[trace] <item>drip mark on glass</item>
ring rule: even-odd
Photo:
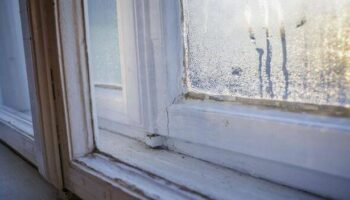
[[[251,27],[249,27],[248,32],[249,30],[249,35],[250,41],[251,41],[253,45],[255,45],[257,53],[258,53],[258,61],[259,59],[258,69],[259,87],[259,94],[262,99],[263,95],[263,89],[262,72],[262,60],[264,52],[265,51],[261,48],[258,48],[256,44],[256,38],[254,33]]]
[[[286,37],[285,28],[283,27],[281,27],[280,32],[282,48],[282,70],[284,78],[285,84],[284,89],[283,100],[288,99],[289,87],[289,76],[287,66],[287,46]]]
[[[263,96],[263,89],[262,74],[262,59],[264,52],[265,51],[261,48],[256,48],[256,50],[259,56],[258,58],[259,60],[258,70],[259,82],[259,92],[261,99]]]
[[[267,28],[266,30],[266,74],[268,82],[268,85],[266,89],[267,92],[270,96],[272,98],[274,97],[273,90],[273,85],[271,79],[271,67],[272,53],[272,49],[269,36],[269,32]]]

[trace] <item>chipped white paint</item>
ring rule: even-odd
[[[146,145],[147,145],[152,148],[156,148],[161,147],[164,145],[165,137],[163,136],[158,135],[154,134],[149,134],[148,136],[147,134],[145,141]]]

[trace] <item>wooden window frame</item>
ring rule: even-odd
[[[91,98],[94,86],[90,84],[88,65],[88,49],[86,43],[84,1],[56,1],[56,19],[59,48],[60,66],[54,74],[58,83],[55,87],[60,95],[61,111],[58,118],[59,123],[65,185],[76,193],[89,199],[95,198],[112,199],[123,190],[136,198],[154,198],[160,186],[166,188],[160,195],[165,198],[182,196],[204,198],[200,194],[184,190],[190,183],[182,182],[179,187],[176,183],[174,173],[166,168],[157,170],[165,176],[172,177],[172,181],[159,183],[159,179],[142,171],[143,164],[131,159],[131,165],[105,155],[96,148],[96,136],[95,132],[99,131],[96,122],[110,131],[120,133],[146,142],[149,135],[155,134],[162,137],[163,144],[172,150],[253,175],[328,197],[343,198],[350,196],[348,189],[350,182],[350,161],[346,157],[350,151],[350,134],[349,119],[329,116],[319,116],[306,113],[292,113],[279,110],[216,101],[188,99],[183,84],[184,64],[185,54],[184,50],[182,1],[141,1],[119,0],[120,7],[125,8],[118,20],[121,24],[131,25],[128,36],[133,37],[135,43],[128,48],[137,57],[135,65],[138,77],[128,84],[138,91],[133,101],[140,106],[135,110],[130,110],[130,114],[138,115],[136,122],[103,122],[94,115],[94,102]],[[204,193],[206,189],[212,191],[208,183],[203,183],[200,191]],[[130,174],[129,181],[136,185],[132,187],[125,183],[125,174]],[[113,138],[116,146],[123,145]],[[221,177],[214,173],[210,173],[214,177]],[[91,188],[96,188],[95,192],[91,193]],[[221,195],[214,191],[212,195]],[[152,164],[161,168],[156,162]],[[151,189],[145,183],[152,185]]]
[[[166,33],[176,33],[183,37],[176,40],[182,45],[177,45],[161,56],[167,58],[167,66],[177,64],[182,70],[173,70],[169,67],[166,81],[160,81],[157,85],[164,85],[167,81],[168,87],[163,91],[176,91],[168,95],[172,97],[172,101],[165,101],[163,106],[166,110],[168,121],[159,123],[168,125],[168,132],[164,132],[164,136],[168,138],[169,149],[216,163],[279,183],[325,196],[336,198],[343,198],[350,195],[347,189],[350,184],[350,159],[345,159],[350,151],[350,120],[346,114],[344,117],[314,114],[302,111],[295,112],[263,106],[259,106],[259,102],[254,105],[245,104],[237,100],[233,102],[227,102],[221,98],[203,94],[193,95],[186,88],[185,72],[187,56],[187,42],[186,5],[188,0],[182,0],[179,13],[183,16],[178,17],[177,26],[164,27]],[[344,108],[342,113],[349,113],[349,108]],[[221,153],[225,152],[226,156],[216,156]],[[170,38],[165,41],[175,41]]]
[[[55,54],[58,59],[56,40],[54,39],[55,33],[54,13],[53,4],[49,1],[35,0],[37,1],[19,0],[26,64],[31,105],[32,120],[24,119],[13,113],[1,110],[2,119],[2,123],[1,139],[21,154],[28,160],[37,167],[41,175],[51,184],[59,189],[63,189],[63,182],[61,170],[59,147],[55,114],[55,94],[53,85],[52,74],[53,69],[57,69],[58,64]]]

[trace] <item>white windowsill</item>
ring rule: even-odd
[[[0,122],[1,122],[14,129],[20,132],[26,136],[33,139],[34,135],[32,121],[30,114],[19,112],[12,109],[4,106],[0,106]]]
[[[10,146],[23,156],[34,165],[36,164],[35,149],[34,135],[33,128],[31,120],[31,116],[25,113],[18,112],[10,108],[2,106],[0,108],[0,140],[1,140]]]
[[[98,146],[103,147],[100,151],[105,152],[113,152],[111,156],[119,159],[116,160],[97,153],[77,159],[78,163],[93,170],[98,172],[112,181],[118,180],[117,183],[124,182],[131,188],[136,188],[148,197],[164,199],[265,199],[319,199],[311,195],[276,184],[248,176],[229,169],[190,157],[180,154],[164,150],[157,150],[151,149],[142,143],[132,139],[105,131],[100,130],[99,141]]]

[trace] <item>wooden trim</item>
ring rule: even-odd
[[[136,74],[141,74],[137,82],[139,97],[132,100],[141,102],[140,109],[133,109],[140,112],[140,116],[134,118],[140,117],[141,125],[140,130],[136,130],[134,135],[141,135],[147,131],[168,137],[179,138],[192,142],[196,142],[196,137],[200,137],[201,129],[191,133],[192,118],[188,118],[185,122],[181,121],[187,112],[178,112],[176,104],[184,92],[180,84],[183,73],[182,68],[181,17],[178,13],[180,6],[178,1],[163,1],[159,0],[147,1],[137,1],[119,0],[136,10],[131,20],[128,19],[122,23],[136,23],[136,27],[128,28],[138,31],[136,44],[129,48],[137,48],[138,52]],[[56,21],[60,38],[60,65],[59,72],[54,72],[54,76],[57,81],[55,85],[58,92],[57,104],[61,112],[57,113],[60,132],[65,176],[64,178],[69,188],[73,188],[83,196],[85,192],[99,186],[104,190],[108,181],[100,174],[95,171],[96,177],[91,184],[84,181],[86,177],[92,174],[91,169],[81,179],[74,176],[85,170],[84,162],[76,165],[76,159],[83,158],[97,150],[96,146],[94,132],[98,131],[96,125],[96,117],[92,115],[94,107],[91,99],[92,87],[89,77],[85,27],[84,26],[84,0],[76,1],[63,1],[56,1],[59,3]],[[224,128],[225,123],[217,127],[211,127],[204,130],[208,136],[213,128]],[[177,123],[169,121],[168,117],[173,117],[178,113]],[[208,122],[203,120],[203,123],[197,123],[194,127],[203,126],[208,126]],[[211,146],[210,140],[205,141],[206,138],[200,138],[206,142],[202,146]],[[225,137],[210,136],[219,141],[224,141]],[[119,185],[112,188],[126,188],[126,185]],[[107,194],[103,193],[102,199],[110,198]],[[187,125],[189,126],[177,132],[177,129]],[[218,119],[223,116],[218,114]],[[254,141],[253,137],[248,141]],[[121,130],[119,125],[116,129]],[[185,152],[192,155],[190,151]],[[69,185],[72,181],[75,184]],[[158,102],[155,106],[153,102]]]
[[[30,89],[32,104],[33,122],[33,126],[35,134],[35,139],[37,164],[39,171],[49,183],[53,184],[56,188],[61,189],[63,187],[58,138],[56,126],[55,107],[55,92],[52,86],[54,83],[52,79],[52,74],[54,70],[58,68],[58,59],[55,23],[55,8],[56,2],[53,0],[31,0],[26,2],[26,6],[29,18],[28,27],[32,35],[32,38],[30,51],[27,52],[28,56],[32,58],[33,64],[28,65],[28,75],[30,83]]]
[[[97,200],[95,199],[104,200],[117,200],[124,199],[122,200],[141,199],[148,199],[136,194],[131,195],[128,191],[113,181],[103,176],[99,172],[87,167],[84,163],[73,162],[70,168],[65,172],[67,177],[65,186],[74,193],[85,200]]]

